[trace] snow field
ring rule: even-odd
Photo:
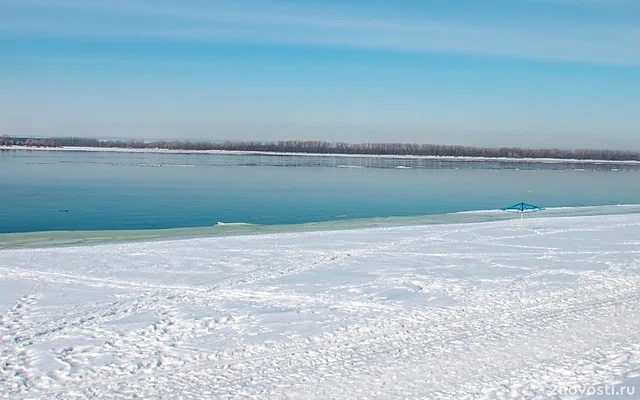
[[[640,214],[530,219],[522,232],[518,221],[276,234],[0,251],[0,396],[7,398],[152,398],[363,399],[417,398],[440,399],[562,398],[556,388],[639,382],[640,370]]]

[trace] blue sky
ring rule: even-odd
[[[339,1],[272,1],[57,0],[0,0],[0,134],[20,135],[241,140],[314,139],[351,142],[382,141],[501,146],[628,148],[640,149],[640,1],[635,0]]]

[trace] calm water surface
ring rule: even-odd
[[[60,230],[103,230],[154,229],[213,226],[220,222],[242,222],[256,224],[290,224],[378,217],[424,215],[499,208],[523,201],[547,207],[565,207],[640,203],[640,165],[545,164],[468,161],[463,162],[365,157],[346,157],[180,154],[0,150],[0,233]]]

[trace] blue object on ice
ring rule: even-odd
[[[510,211],[523,213],[528,212],[535,212],[544,210],[544,208],[543,207],[539,207],[534,205],[522,202],[512,206],[504,208],[502,208],[502,211]]]

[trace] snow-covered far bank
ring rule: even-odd
[[[599,385],[634,385],[640,374],[640,214],[527,219],[524,231],[515,220],[468,224],[374,228],[343,231],[304,232],[40,249],[0,250],[0,396],[7,398],[147,398],[366,399],[420,398],[441,399],[560,398],[562,394],[588,393]]]
[[[62,146],[60,147],[33,147],[10,145],[12,146],[0,146],[0,150],[39,151],[60,151],[83,152],[105,152],[138,153],[181,154],[202,154],[225,155],[258,155],[291,156],[332,157],[379,158],[406,159],[430,159],[444,161],[480,161],[513,162],[542,163],[551,164],[563,163],[580,164],[628,164],[635,165],[640,164],[640,161],[630,160],[623,161],[586,159],[587,160],[571,159],[537,158],[480,157],[452,156],[430,156],[408,155],[385,155],[322,153],[267,152],[263,151],[210,150],[178,150],[151,148],[114,148]]]

